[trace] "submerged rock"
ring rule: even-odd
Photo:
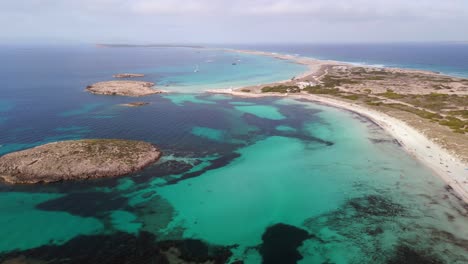
[[[125,175],[142,169],[158,160],[162,153],[153,145],[147,142],[128,140],[104,139],[87,139],[85,140],[74,140],[51,143],[29,149],[8,154],[0,157],[0,178],[10,183],[28,183],[51,182],[66,180],[111,177]]]
[[[188,239],[184,240],[158,241],[154,235],[144,231],[135,235],[122,232],[118,232],[111,234],[104,234],[84,236],[78,236],[60,245],[53,244],[45,245],[36,248],[25,250],[20,250],[4,253],[0,253],[0,263],[20,263],[77,264],[88,263],[111,264],[133,263],[144,264],[162,264],[177,263],[182,264],[186,263],[195,264],[219,264],[228,263],[229,259],[232,255],[230,247],[226,247],[210,245],[200,240]],[[12,262],[20,260],[28,262]]]
[[[87,91],[95,94],[108,95],[116,95],[137,97],[142,96],[146,96],[148,95],[161,93],[163,92],[159,90],[153,89],[154,83],[150,82],[138,81],[128,81],[121,80],[117,81],[113,81],[99,82],[89,86],[86,89]]]
[[[260,247],[260,253],[262,256],[264,264],[273,263],[292,264],[296,263],[303,258],[297,249],[301,246],[303,242],[311,237],[307,231],[293,226],[279,223],[268,228],[262,237],[263,242]]]
[[[433,256],[428,255],[427,253],[423,253],[419,252],[414,249],[404,245],[399,245],[395,250],[395,254],[387,262],[387,264],[440,264],[444,263],[441,260]]]
[[[366,217],[371,216],[390,217],[394,217],[402,215],[405,211],[405,208],[399,204],[394,202],[389,199],[382,196],[376,195],[369,195],[369,196],[354,198],[348,201],[347,205],[355,210],[355,217]]]
[[[150,104],[147,102],[133,102],[129,103],[121,104],[121,106],[132,107],[137,107],[144,106]]]

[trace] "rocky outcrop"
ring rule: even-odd
[[[87,91],[95,94],[108,95],[116,95],[137,97],[142,96],[146,96],[148,95],[161,93],[163,92],[159,90],[153,89],[154,83],[150,82],[138,81],[128,81],[121,80],[117,81],[113,81],[99,82],[89,86],[86,89]]]
[[[0,159],[0,178],[9,183],[27,183],[52,182],[64,180],[85,179],[112,177],[125,175],[142,169],[160,159],[161,153],[156,146],[146,142],[129,140],[105,139],[87,139],[85,140],[78,140],[64,141],[46,144],[33,148],[4,155]]]
[[[120,74],[116,74],[112,76],[115,78],[133,78],[142,77],[146,76],[144,74],[140,74],[126,73],[122,73]]]

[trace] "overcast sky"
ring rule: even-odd
[[[394,42],[417,41],[468,41],[468,0],[0,0],[0,43],[29,42],[52,43],[229,43],[306,42],[311,43],[336,42]]]

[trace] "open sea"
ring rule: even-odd
[[[0,155],[59,140],[94,138],[114,138],[143,140],[156,144],[163,152],[162,159],[143,171],[119,178],[31,185],[11,185],[0,183],[0,263],[179,263],[173,259],[181,259],[188,263],[277,263],[281,264],[298,263],[468,263],[468,207],[458,199],[439,177],[405,152],[398,143],[373,122],[354,113],[311,102],[280,98],[242,98],[204,93],[206,89],[227,88],[289,79],[305,70],[304,66],[273,58],[204,49],[182,48],[100,48],[92,46],[58,47],[1,46],[0,55]],[[458,49],[427,46],[427,49],[411,47],[405,57],[400,46],[387,53],[387,46],[377,45],[341,50],[340,46],[265,46],[256,49],[348,61],[429,69],[463,76],[468,68],[468,49],[466,45]],[[155,82],[158,86],[173,93],[137,98],[93,95],[84,91],[86,86],[99,81],[111,80],[114,73],[144,73],[142,80]],[[119,106],[134,101],[150,102],[146,106],[135,108]]]

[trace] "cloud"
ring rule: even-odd
[[[451,19],[466,16],[468,16],[468,1],[464,0],[415,0],[411,1],[403,0],[290,0],[244,0],[230,1],[208,0],[191,1],[171,0],[134,0],[132,11],[143,14],[150,15],[181,15],[198,16],[202,15],[239,16],[307,16],[313,20],[325,19],[331,21],[356,20],[376,20],[398,18],[403,18],[407,19],[442,18]]]
[[[100,42],[144,42],[222,42],[235,41],[239,42],[298,41],[377,41],[458,40],[467,38],[468,12],[468,0],[290,0],[79,0],[0,0],[0,24],[5,25],[0,31],[0,44],[2,40],[27,39],[63,39]]]
[[[135,1],[131,8],[133,12],[144,14],[169,15],[182,15],[186,14],[193,15],[198,15],[205,14],[212,11],[211,5],[206,4],[209,1],[181,1],[177,0],[167,1],[150,1],[146,0],[144,1]]]
[[[38,15],[42,13],[65,12],[78,13],[82,15],[100,15],[105,16],[109,14],[138,15],[193,16],[215,16],[222,17],[229,16],[233,17],[240,16],[280,17],[285,16],[303,16],[312,19],[325,19],[329,21],[390,19],[395,18],[414,18],[449,19],[460,18],[468,16],[468,0],[462,0],[372,0],[234,0],[135,0],[82,0],[78,1],[62,0],[1,0],[0,5],[0,14],[17,13],[26,13]]]

